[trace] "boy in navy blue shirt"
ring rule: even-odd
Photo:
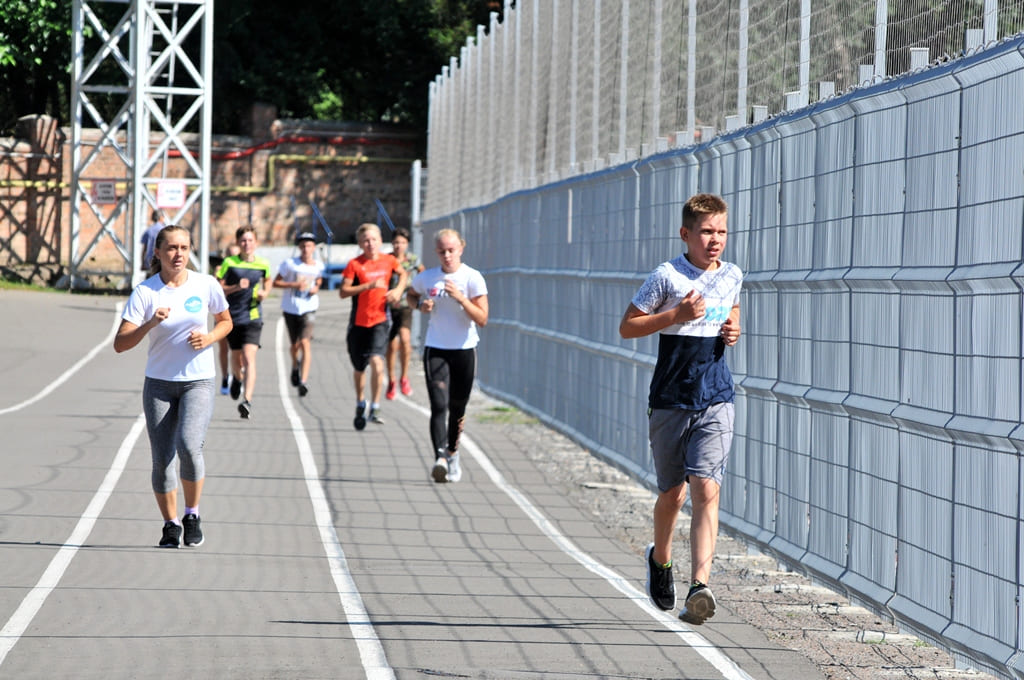
[[[733,380],[725,359],[725,347],[735,345],[740,335],[739,306],[742,272],[735,265],[719,260],[727,240],[727,206],[723,199],[713,194],[697,194],[684,204],[680,236],[688,251],[654,270],[635,294],[620,323],[619,334],[628,339],[659,333],[658,355],[649,393],[649,433],[659,492],[654,511],[654,541],[646,548],[647,592],[654,606],[667,611],[675,608],[676,598],[672,572],[671,546],[677,519],[690,486],[692,517],[690,533],[691,555],[691,586],[679,618],[697,626],[715,613],[716,601],[707,585],[718,531],[719,492],[733,434],[734,402]]]

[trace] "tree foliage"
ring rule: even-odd
[[[68,95],[70,88],[70,72],[69,68],[71,37],[70,3],[63,0],[3,0],[0,4],[0,129],[9,129],[17,117],[35,113],[48,114],[67,121]]]
[[[243,133],[250,108],[254,102],[272,103],[283,117],[399,123],[421,131],[426,129],[429,83],[475,31],[476,24],[488,24],[490,11],[500,11],[504,2],[490,0],[214,0],[214,132]],[[0,132],[9,132],[18,116],[43,113],[55,116],[65,125],[69,124],[70,69],[72,0],[1,0],[0,5]]]

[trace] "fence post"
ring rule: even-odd
[[[686,128],[692,140],[695,136],[696,123],[695,118],[695,89],[696,67],[696,31],[697,13],[696,0],[689,0],[688,17],[687,50],[687,121]]]
[[[809,69],[811,57],[810,52],[811,0],[801,0],[799,51],[799,89],[802,101],[806,103],[809,99]]]
[[[561,65],[558,59],[559,52],[556,46],[556,42],[559,38],[560,28],[559,24],[560,0],[549,0],[551,4],[552,18],[550,36],[547,49],[549,56],[549,78],[547,102],[547,120],[545,133],[546,139],[544,146],[547,162],[544,171],[543,182],[556,182],[558,165],[558,127],[557,120],[558,114],[556,102],[560,100],[559,94]],[[569,96],[574,96],[570,91]]]
[[[983,27],[984,43],[989,43],[998,40],[998,15],[999,5],[998,0],[984,0],[983,19]]]
[[[569,71],[570,87],[569,144],[568,148],[567,169],[570,174],[578,173],[577,158],[577,145],[578,91],[579,87],[578,80],[579,56],[579,0],[571,0],[570,66]]]
[[[497,70],[497,37],[498,15],[495,11],[489,14],[489,41],[488,45],[489,53],[488,74],[487,79],[489,91],[488,104],[488,132],[486,142],[490,147],[497,147],[497,104],[500,94],[500,90],[496,76]],[[501,195],[501,168],[497,160],[491,160],[488,174],[491,189],[489,193],[489,199],[493,200]],[[492,159],[500,158],[501,154],[491,154]]]
[[[875,54],[873,76],[872,82],[883,79],[886,74],[886,51],[887,29],[887,9],[888,5],[887,0],[876,0],[875,37]]]
[[[514,82],[512,109],[513,113],[512,150],[511,156],[512,170],[510,192],[519,189],[521,185],[520,162],[520,155],[522,144],[520,113],[522,107],[520,107],[522,90],[521,85],[522,25],[522,10],[517,6],[515,17],[514,37],[512,50],[514,62],[512,76]],[[506,4],[506,12],[510,6]],[[507,4],[511,0],[506,0]]]
[[[539,86],[537,74],[539,69],[539,0],[534,0],[532,4],[531,43],[531,59],[530,116],[529,124],[530,140],[527,151],[529,156],[528,163],[529,175],[526,181],[531,187],[536,185],[538,140],[539,134],[538,128],[539,104]]]
[[[662,49],[662,22],[663,0],[655,0],[654,5],[653,27],[654,31],[651,81],[651,95],[650,99],[652,114],[651,147],[656,149],[660,131],[661,81]]]
[[[738,69],[737,98],[736,108],[741,120],[745,124],[747,120],[748,62],[749,45],[748,41],[749,21],[749,0],[740,0],[739,9],[738,61],[737,59]]]
[[[627,144],[628,104],[628,87],[629,73],[628,69],[629,57],[629,15],[630,11],[629,0],[621,0],[620,55],[619,100],[619,130],[617,151],[620,158],[624,158]]]
[[[601,30],[601,17],[602,9],[601,0],[594,0],[594,32],[592,60],[594,65],[593,70],[592,115],[591,162],[596,166],[591,170],[596,170],[598,161],[600,157],[600,80],[601,71],[600,66]]]

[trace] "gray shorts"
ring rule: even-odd
[[[659,491],[667,491],[687,481],[689,476],[711,479],[721,485],[732,442],[734,422],[734,405],[730,403],[718,403],[700,411],[676,409],[652,409],[649,418],[649,435]]]

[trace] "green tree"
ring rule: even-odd
[[[477,24],[488,24],[490,11],[501,11],[503,3],[496,0],[214,0],[214,132],[242,133],[253,102],[274,104],[282,117],[391,122],[422,130],[426,128],[429,83],[475,31]],[[8,133],[17,117],[46,112],[69,124],[71,24],[72,0],[0,0],[0,133]],[[95,2],[92,8],[101,14],[124,12],[126,5]],[[97,97],[101,109],[107,108],[101,97]]]
[[[3,0],[0,4],[0,132],[9,130],[18,117],[31,114],[49,114],[66,122],[70,85],[69,63],[71,39],[71,4],[69,0]]]

